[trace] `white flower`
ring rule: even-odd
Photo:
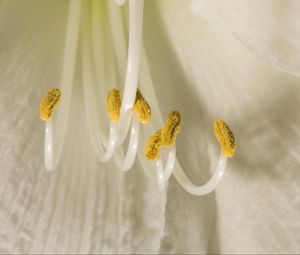
[[[1,195],[0,214],[1,223],[0,252],[8,253],[188,253],[298,253],[300,249],[299,151],[300,147],[299,133],[300,119],[298,108],[300,101],[299,75],[300,31],[299,1],[265,1],[255,0],[237,1],[173,0],[145,1],[140,85],[153,109],[153,124],[143,127],[143,140],[155,129],[159,128],[168,112],[178,109],[182,114],[182,129],[177,141],[177,158],[189,177],[197,184],[204,183],[210,176],[210,168],[214,163],[218,146],[213,136],[212,121],[217,118],[226,119],[235,132],[238,148],[236,156],[230,161],[225,176],[215,192],[205,197],[196,197],[185,192],[172,177],[166,194],[159,193],[156,184],[150,181],[142,170],[153,171],[153,167],[144,158],[141,151],[131,173],[124,174],[117,170],[113,162],[102,164],[97,161],[89,139],[83,100],[81,38],[78,47],[72,91],[63,95],[63,100],[71,100],[71,111],[56,123],[57,138],[64,124],[68,126],[59,166],[54,173],[45,172],[43,164],[43,127],[38,118],[39,99],[48,88],[60,85],[69,2],[61,0],[0,1],[0,118],[0,157]],[[99,83],[90,84],[99,98],[90,117],[107,133],[108,120],[105,111],[105,93],[113,86],[123,87],[127,53],[127,7],[119,7],[111,1],[87,1],[88,9],[85,13],[90,20],[93,43],[100,46],[92,52],[93,67]],[[82,37],[82,18],[79,32]]]

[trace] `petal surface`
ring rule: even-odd
[[[298,76],[300,75],[300,62],[299,58],[300,50],[300,19],[299,15],[300,7],[300,2],[296,0],[289,0],[285,1],[277,0],[268,0],[264,1],[256,0],[235,0],[231,1],[213,0],[205,0],[201,1],[195,0],[190,1],[191,12],[201,16],[232,31],[236,38],[255,54],[265,61],[266,61],[278,68]]]

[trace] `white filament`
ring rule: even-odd
[[[96,154],[99,161],[105,162],[111,159],[115,151],[117,136],[117,124],[115,121],[111,121],[109,137],[108,142],[106,149],[104,153],[98,153]]]
[[[164,171],[162,163],[162,161],[160,159],[155,162],[156,166],[157,181],[158,185],[159,191],[163,192],[165,189],[165,182],[166,184],[165,180]]]
[[[44,160],[45,168],[49,171],[53,171],[54,169],[53,150],[53,122],[52,117],[51,119],[46,121],[45,124],[45,129],[44,148]]]
[[[155,161],[156,167],[157,178],[159,190],[162,191],[165,189],[165,184],[168,180],[172,174],[173,172],[176,160],[176,144],[169,149],[167,163],[165,169],[163,167],[162,161],[160,157],[156,162]]]
[[[91,62],[91,52],[89,51],[90,41],[90,36],[88,33],[87,17],[85,17],[83,24],[82,48],[83,70],[83,74],[85,106],[87,118],[87,122],[92,143],[97,156],[100,161],[107,161],[112,158],[113,154],[115,153],[116,143],[117,141],[119,147],[121,147],[127,135],[131,118],[132,122],[130,140],[127,153],[125,158],[119,155],[115,157],[118,167],[124,171],[129,170],[132,166],[136,157],[139,134],[139,124],[138,120],[134,118],[132,119],[132,106],[135,99],[139,69],[139,55],[142,29],[140,20],[142,20],[143,10],[143,5],[141,5],[141,1],[131,0],[130,3],[130,25],[128,58],[123,101],[128,102],[128,98],[133,96],[131,106],[126,108],[126,110],[122,112],[122,106],[121,109],[121,120],[117,123],[111,122],[110,134],[109,137],[105,152],[103,150],[104,145],[102,140],[98,138],[94,131],[94,126],[91,120],[88,107],[90,100],[94,96],[90,85],[94,82],[91,71],[92,67]],[[121,124],[126,122],[126,126]]]
[[[128,53],[126,74],[122,105],[121,107],[120,124],[120,134],[119,132],[120,141],[123,142],[128,132],[130,122],[128,118],[125,117],[127,111],[129,111],[133,106],[136,94],[138,81],[139,72],[140,56],[142,37],[143,13],[143,8],[144,0],[129,0],[129,40]]]
[[[131,169],[133,165],[134,161],[136,157],[138,145],[139,135],[139,129],[140,125],[138,119],[134,117],[132,117],[132,121],[131,128],[129,144],[125,158],[124,157],[121,152],[115,155],[114,160],[115,158],[115,162],[119,169],[123,170],[121,171],[126,171]]]
[[[168,154],[168,158],[165,170],[162,164],[161,158],[156,161],[156,169],[158,185],[160,191],[163,191],[165,188],[165,184],[168,180],[172,173],[173,173],[175,177],[181,186],[187,191],[192,194],[200,196],[201,195],[205,195],[211,192],[216,189],[216,188],[223,176],[226,168],[227,161],[227,157],[220,153],[219,161],[213,176],[211,178],[206,184],[199,186],[194,185],[185,174],[180,167],[174,169],[176,158],[176,149],[174,145],[170,150]]]
[[[225,157],[220,151],[219,161],[213,176],[211,178],[206,184],[199,186],[194,185],[185,174],[180,167],[176,167],[174,170],[174,175],[177,180],[182,187],[191,194],[200,196],[201,195],[205,195],[211,192],[216,188],[223,176],[226,169],[227,161],[227,157]]]
[[[99,161],[105,162],[111,159],[115,151],[117,138],[117,122],[111,120],[110,126],[110,130],[107,145],[103,145],[103,141],[96,135],[95,128],[95,124],[90,117],[95,115],[91,113],[92,109],[88,105],[93,103],[94,91],[90,88],[94,81],[92,73],[91,54],[90,49],[91,43],[88,23],[87,22],[88,18],[85,14],[82,24],[82,56],[83,68],[82,66],[83,74],[84,102],[86,114],[88,128],[92,144],[97,157]],[[85,9],[85,13],[86,15],[86,7]]]
[[[50,171],[54,170],[58,162],[61,155],[67,125],[65,120],[66,120],[69,111],[70,99],[73,83],[76,56],[78,41],[79,25],[80,19],[81,1],[79,0],[70,1],[68,17],[67,30],[66,28],[65,48],[63,62],[63,68],[61,80],[61,86],[62,96],[64,99],[61,104],[62,111],[58,114],[58,121],[63,124],[61,126],[61,131],[58,138],[58,146],[57,154],[54,160],[53,141],[53,119],[46,121],[45,128],[44,160],[45,168]]]

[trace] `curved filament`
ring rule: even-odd
[[[126,171],[130,169],[133,165],[134,161],[136,157],[138,145],[139,135],[139,130],[140,126],[139,122],[136,118],[132,117],[132,119],[130,137],[129,143],[127,151],[125,158],[120,151],[118,155],[117,153],[114,158],[117,166],[123,171]]]
[[[165,169],[163,167],[162,161],[160,157],[155,163],[156,165],[156,169],[158,185],[160,191],[164,191],[165,187],[165,184],[168,180],[172,174],[173,172],[176,160],[176,145],[175,145],[170,148],[168,153],[168,157]]]
[[[174,171],[174,175],[177,180],[182,187],[191,194],[200,196],[201,195],[205,195],[211,192],[216,188],[223,176],[226,169],[227,161],[227,157],[222,154],[222,151],[220,154],[218,163],[215,171],[214,174],[211,178],[206,184],[199,186],[194,185],[185,174],[180,167],[176,167]]]

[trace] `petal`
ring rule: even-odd
[[[231,1],[213,0],[214,1],[206,0],[201,1],[195,0],[190,1],[191,13],[202,16],[215,23],[221,25],[225,28],[233,32],[237,39],[256,55],[280,69],[289,72],[298,76],[300,75],[300,62],[299,58],[300,50],[300,19],[299,15],[300,7],[300,2],[296,0],[289,0],[285,1],[277,0],[269,0],[265,1],[255,0],[235,0]]]
[[[163,115],[167,117],[168,111],[179,110],[182,114],[182,127],[177,144],[177,157],[183,169],[192,180],[199,185],[205,183],[211,174],[207,169],[215,167],[219,148],[213,136],[212,125],[214,119],[222,118],[229,123],[236,135],[238,150],[236,156],[231,159],[225,176],[216,192],[204,197],[196,198],[185,193],[175,180],[170,184],[166,216],[167,220],[161,252],[177,252],[252,253],[297,252],[299,248],[299,205],[297,184],[300,178],[298,167],[300,160],[298,150],[299,132],[297,128],[300,124],[298,105],[300,98],[299,78],[284,73],[263,61],[245,47],[227,30],[222,27],[215,25],[196,15],[192,15],[185,1],[170,1],[146,2],[146,11],[144,33],[144,42],[154,85]],[[153,12],[159,15],[153,18]]]

